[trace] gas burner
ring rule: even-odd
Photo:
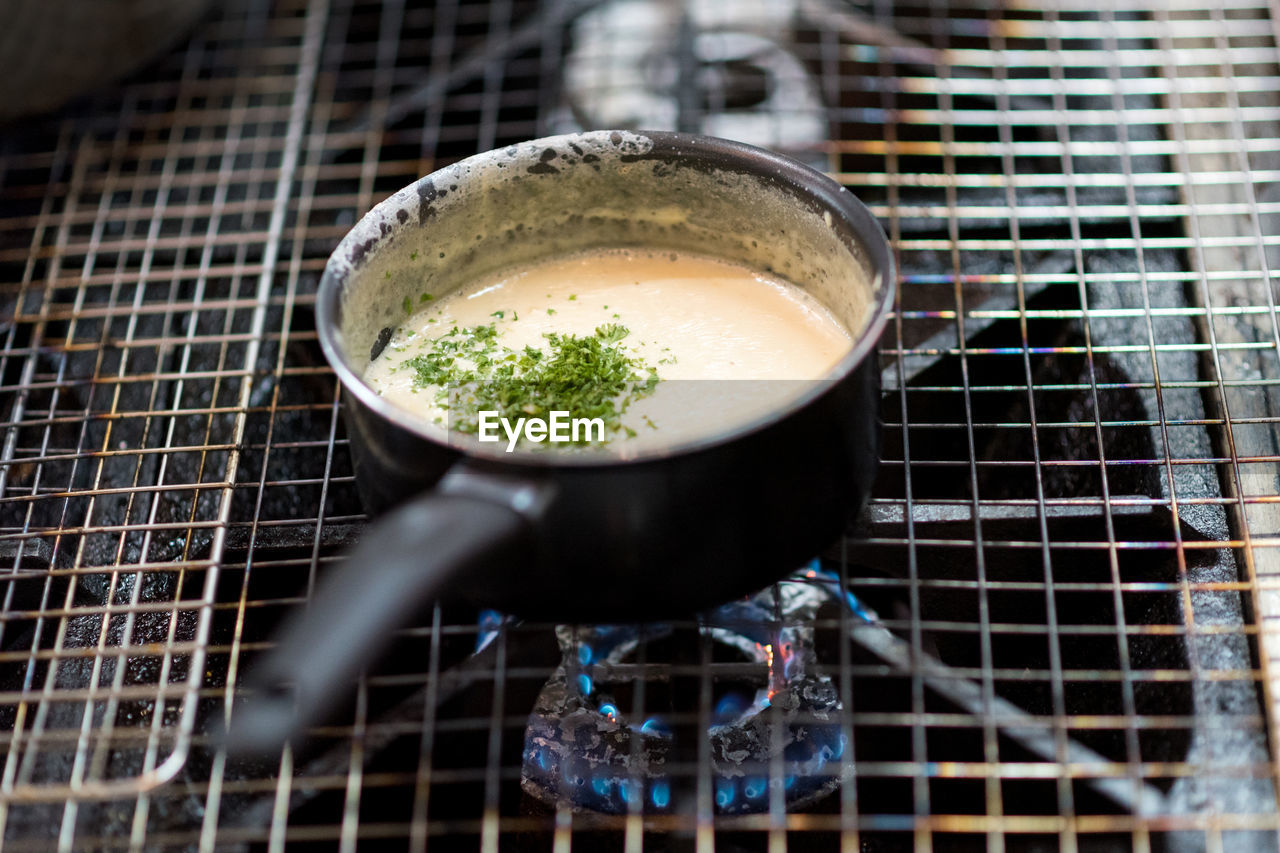
[[[723,3],[716,0],[698,0],[678,6],[651,0],[623,0],[592,9],[574,22],[564,68],[564,104],[552,124],[559,133],[594,127],[622,127],[692,131],[780,149],[822,165],[826,162],[818,150],[827,137],[827,115],[814,77],[791,48],[789,34],[796,15],[795,2],[762,2]]]
[[[831,763],[843,756],[847,738],[834,721],[842,706],[830,677],[812,672],[816,662],[813,621],[820,608],[838,599],[839,582],[814,562],[807,569],[751,597],[718,608],[701,619],[700,633],[711,641],[738,652],[765,677],[752,696],[730,691],[719,698],[706,731],[717,814],[762,813],[769,805],[769,778],[779,779],[788,808],[800,807],[824,798],[840,781]],[[675,799],[666,766],[680,748],[679,737],[661,716],[629,718],[609,689],[626,682],[634,666],[627,663],[641,646],[673,635],[673,625],[658,623],[638,626],[560,626],[555,630],[563,660],[539,695],[526,729],[522,774],[522,789],[546,804],[608,814],[672,812]]]

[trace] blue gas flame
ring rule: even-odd
[[[477,623],[478,628],[474,653],[480,653],[498,636],[499,630],[507,619],[503,614],[495,610],[484,609],[479,612]]]
[[[671,733],[670,728],[658,717],[650,717],[645,720],[640,727],[640,731],[646,734],[657,736],[665,736]]]
[[[726,694],[717,702],[714,712],[714,717],[717,722],[726,722],[738,718],[748,707],[748,699],[737,693],[731,692]]]

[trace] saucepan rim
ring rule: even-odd
[[[896,280],[894,260],[882,228],[864,204],[840,184],[820,172],[775,152],[727,139],[666,131],[621,131],[602,130],[540,138],[520,145],[537,151],[584,139],[606,140],[620,133],[652,142],[656,151],[690,154],[719,168],[736,166],[740,172],[776,178],[807,190],[822,207],[845,221],[860,242],[871,271],[871,309],[860,330],[853,332],[853,346],[829,371],[789,401],[758,416],[694,438],[639,450],[632,454],[596,453],[564,453],[518,449],[508,452],[500,444],[491,449],[474,442],[450,442],[447,432],[378,395],[350,365],[338,328],[340,302],[347,279],[361,272],[345,261],[363,236],[358,225],[347,233],[329,259],[317,289],[316,326],[322,351],[347,392],[383,419],[427,441],[467,457],[491,460],[526,468],[595,467],[640,464],[707,450],[765,429],[809,405],[871,357],[886,326],[894,303]],[[478,154],[427,175],[375,206],[361,220],[391,224],[373,244],[361,247],[369,256],[398,229],[421,227],[415,218],[403,221],[394,214],[405,205],[404,196],[417,200],[416,188],[454,169],[461,170],[497,155],[497,150]]]

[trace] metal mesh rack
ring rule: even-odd
[[[218,6],[183,47],[117,88],[0,136],[0,744],[0,817],[6,849],[274,849],[289,844],[505,849],[1251,850],[1275,847],[1280,579],[1276,548],[1280,342],[1274,281],[1280,250],[1280,10],[1257,0],[1158,3],[746,2],[238,0]],[[236,678],[362,527],[340,417],[341,395],[314,342],[312,292],[330,249],[363,211],[417,177],[467,154],[555,131],[618,121],[740,136],[823,167],[871,205],[894,242],[902,272],[901,300],[882,350],[886,452],[872,507],[804,573],[755,599],[771,629],[803,646],[806,697],[753,714],[749,698],[772,680],[784,648],[756,643],[730,612],[626,635],[443,610],[399,637],[393,664],[359,683],[352,713],[318,732],[311,751],[257,764],[227,762],[208,734],[234,710]],[[555,706],[568,694],[607,742],[637,754],[639,721],[661,718],[662,784],[626,769],[586,779],[575,800],[539,761],[564,733]],[[746,728],[765,746],[763,758],[731,759]],[[804,756],[769,747],[771,737],[810,745]],[[820,767],[797,783],[793,763]]]

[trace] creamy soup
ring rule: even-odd
[[[518,378],[522,367],[542,371],[556,358],[598,360],[602,354],[624,364],[630,380],[618,399],[622,429],[611,429],[604,444],[623,455],[648,446],[689,441],[744,423],[786,403],[827,373],[851,347],[850,333],[827,309],[795,285],[734,264],[701,256],[629,250],[604,250],[560,258],[478,282],[437,299],[420,298],[380,355],[370,363],[364,379],[380,396],[434,423],[457,426],[458,396],[449,397],[433,379],[474,368],[478,360],[487,372],[506,362]],[[590,356],[568,350],[589,341]]]

